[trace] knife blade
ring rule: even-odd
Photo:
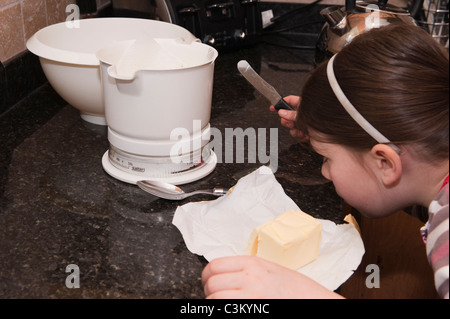
[[[258,75],[246,60],[240,60],[237,65],[239,71],[246,79],[252,85],[275,106],[275,109],[280,110],[278,109],[294,110],[281,96],[276,90],[275,88],[265,81],[262,77]]]

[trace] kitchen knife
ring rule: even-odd
[[[274,105],[277,110],[281,109],[294,110],[280,95],[274,88],[256,73],[246,60],[240,60],[237,65],[239,71],[247,80],[251,84]]]

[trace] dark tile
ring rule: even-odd
[[[38,57],[27,51],[5,65],[6,88],[7,92],[6,97],[6,109],[11,107],[27,96],[33,91],[47,81],[41,67]]]
[[[27,51],[5,64],[0,66],[0,115],[7,111],[13,106],[46,82],[46,78],[41,67],[38,57]]]

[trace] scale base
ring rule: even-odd
[[[196,181],[210,174],[215,168],[217,164],[217,157],[215,153],[211,150],[211,154],[207,160],[199,166],[183,172],[174,174],[164,177],[158,177],[138,175],[132,174],[121,170],[117,168],[110,162],[109,155],[109,150],[105,152],[102,158],[102,165],[105,171],[111,176],[121,181],[132,184],[136,184],[140,180],[145,180],[145,179],[164,182],[176,185],[180,185],[185,184]]]

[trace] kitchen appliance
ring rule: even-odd
[[[357,36],[371,29],[381,27],[396,22],[402,22],[412,24],[416,24],[408,11],[398,7],[388,4],[386,0],[380,0],[376,1],[370,0],[359,1],[353,0],[346,0],[344,9],[338,6],[327,7],[320,12],[326,21],[320,33],[316,46],[315,62],[317,64],[337,53]]]
[[[262,29],[262,20],[258,0],[169,0],[137,1],[113,0],[112,5],[115,12],[119,14],[131,15],[165,21],[181,26],[188,30],[203,42],[212,46],[218,49],[224,49],[233,48],[253,43],[260,34]]]
[[[214,48],[198,41],[169,38],[158,38],[142,35],[133,40],[115,42],[99,50],[96,55],[100,61],[101,76],[105,106],[105,115],[108,126],[108,140],[111,148],[103,155],[102,163],[106,173],[124,182],[135,184],[140,180],[162,181],[173,184],[183,184],[197,180],[209,174],[215,168],[217,161],[216,154],[209,148],[210,132],[210,119],[214,66],[214,62],[218,54]]]

